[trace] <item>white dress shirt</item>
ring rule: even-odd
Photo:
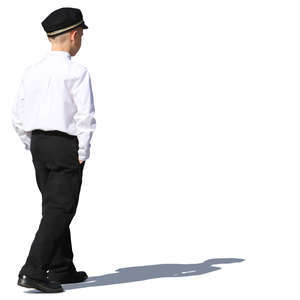
[[[53,130],[59,130],[78,137],[79,145],[78,156],[80,160],[87,160],[90,155],[91,138],[96,128],[95,109],[90,75],[86,67],[76,62],[71,60],[71,55],[65,51],[57,51],[51,50],[39,61],[31,65],[25,69],[12,109],[12,124],[24,145],[26,150],[30,150],[31,134],[32,129]]]

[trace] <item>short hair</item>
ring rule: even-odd
[[[53,41],[59,43],[64,43],[66,40],[69,33],[70,32],[76,30],[74,31],[78,31],[79,30],[78,26],[77,28],[73,29],[70,30],[61,34],[59,34],[55,36],[47,36],[49,41]]]

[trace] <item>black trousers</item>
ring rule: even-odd
[[[57,273],[58,277],[63,276],[67,273],[76,271],[73,261],[73,256],[71,240],[71,235],[69,226],[76,212],[78,204],[82,180],[82,174],[85,162],[79,163],[78,158],[78,137],[57,130],[45,131],[37,129],[32,131],[30,150],[32,155],[32,160],[34,165],[37,184],[42,196],[42,217],[30,249],[26,262],[19,272],[19,275],[27,275],[33,278],[42,280],[46,279],[47,271],[50,270]]]

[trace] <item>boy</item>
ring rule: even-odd
[[[62,283],[71,283],[84,281],[88,277],[86,273],[77,271],[73,263],[73,256],[69,226],[76,212],[82,180],[82,174],[85,163],[90,155],[90,142],[96,126],[94,101],[90,75],[86,67],[71,60],[80,49],[83,30],[88,28],[84,23],[81,11],[76,8],[64,7],[54,11],[41,23],[52,46],[51,51],[40,61],[26,68],[12,110],[12,124],[24,145],[26,150],[30,150],[35,170],[37,184],[42,196],[42,218],[29,252],[26,262],[19,272],[18,285],[28,288],[34,288],[47,293],[58,292],[63,292]]]

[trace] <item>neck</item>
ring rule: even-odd
[[[52,44],[51,51],[65,51],[69,53],[70,53],[70,48],[66,46]]]

